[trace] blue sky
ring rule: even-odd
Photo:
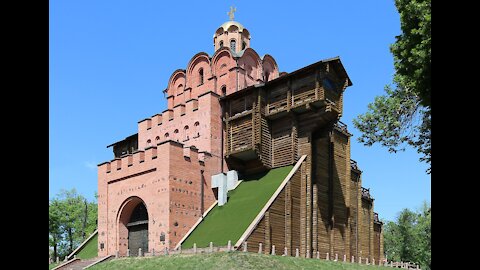
[[[392,1],[365,0],[361,1],[175,1],[132,1],[50,0],[49,39],[49,199],[61,189],[74,188],[92,201],[97,187],[96,165],[113,158],[112,149],[105,146],[137,132],[137,121],[163,111],[167,106],[162,92],[172,72],[179,68],[185,68],[191,57],[201,51],[213,54],[213,32],[228,19],[227,13],[231,5],[236,6],[235,20],[243,24],[251,33],[251,47],[261,55],[270,54],[275,58],[281,71],[290,72],[323,59],[339,56],[353,83],[345,92],[343,121],[352,133],[351,157],[357,161],[363,173],[363,186],[370,188],[375,200],[375,210],[383,219],[392,220],[404,208],[416,209],[425,201],[431,202],[430,176],[425,173],[427,165],[418,161],[419,155],[412,149],[394,154],[379,146],[365,147],[356,141],[360,134],[353,126],[352,119],[365,111],[376,95],[382,94],[385,85],[391,83],[394,72],[393,61],[389,46],[400,32],[399,16]]]

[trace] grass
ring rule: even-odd
[[[49,265],[49,270],[54,268],[55,267],[59,265],[60,264],[54,263],[50,264]]]
[[[262,269],[273,269],[277,270],[290,269],[302,269],[306,270],[311,269],[338,270],[386,270],[391,268],[376,266],[371,266],[321,260],[265,255],[261,254],[237,252],[222,252],[220,253],[189,255],[177,255],[141,258],[134,257],[115,259],[94,266],[89,269],[94,270],[100,270],[113,269],[117,270],[136,269],[148,270],[175,269],[225,269],[231,270]]]
[[[234,190],[228,192],[228,202],[222,206],[215,206],[208,214],[205,218],[183,243],[181,248],[192,248],[194,243],[199,247],[207,247],[211,241],[216,246],[223,246],[227,245],[228,240],[232,240],[232,246],[238,240],[272,195],[294,166],[284,166],[286,167],[276,168],[264,173],[245,177],[244,181]]]
[[[76,253],[77,258],[84,259],[88,259],[93,258],[98,256],[98,233],[93,237],[91,238],[81,250]]]

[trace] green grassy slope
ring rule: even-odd
[[[277,270],[290,269],[302,269],[307,270],[312,269],[335,270],[386,270],[391,268],[376,266],[370,266],[313,259],[309,259],[289,257],[262,255],[253,253],[233,252],[222,252],[220,253],[189,255],[177,255],[141,258],[135,257],[115,259],[94,266],[88,269],[95,270],[100,270],[113,269],[117,270],[136,269],[148,270],[175,269],[223,269],[234,270],[263,269],[273,269]]]
[[[276,168],[271,170],[266,173],[245,177],[244,181],[234,190],[228,192],[228,202],[222,206],[215,206],[198,226],[182,244],[182,249],[192,248],[194,243],[199,247],[205,247],[209,246],[209,242],[213,242],[214,246],[223,246],[227,245],[228,240],[232,240],[232,246],[238,240],[272,195],[294,166],[284,166],[286,167]]]
[[[77,258],[84,259],[88,259],[93,258],[98,256],[98,233],[88,241],[85,246],[76,253]]]

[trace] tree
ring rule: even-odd
[[[74,189],[70,190],[61,190],[54,199],[50,200],[49,209],[49,231],[50,245],[54,250],[54,257],[58,256],[63,257],[69,254],[95,230],[97,226],[97,201],[89,202]]]
[[[389,152],[403,151],[408,144],[423,156],[419,160],[430,164],[431,160],[431,63],[431,0],[394,0],[400,15],[402,34],[396,37],[396,42],[391,45],[390,49],[394,57],[394,65],[396,72],[393,79],[394,87],[387,85],[385,89],[385,95],[376,97],[373,103],[368,104],[368,111],[353,120],[354,125],[362,134],[357,140],[367,146],[378,143],[387,148]],[[426,172],[431,173],[430,165]]]
[[[58,255],[59,257],[58,251],[59,245],[62,240],[63,240],[61,227],[59,201],[55,199],[49,202],[49,245],[54,248],[53,249],[53,256],[54,260]]]
[[[414,212],[408,209],[404,209],[398,216],[395,222],[391,221],[385,224],[384,229],[384,248],[387,258],[394,261],[407,261],[420,264],[422,269],[431,269],[431,222],[430,207],[428,204],[424,203],[420,211]]]

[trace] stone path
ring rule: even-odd
[[[69,264],[59,268],[56,270],[84,270],[82,269],[101,258],[91,258],[93,259],[81,260],[81,259]]]

